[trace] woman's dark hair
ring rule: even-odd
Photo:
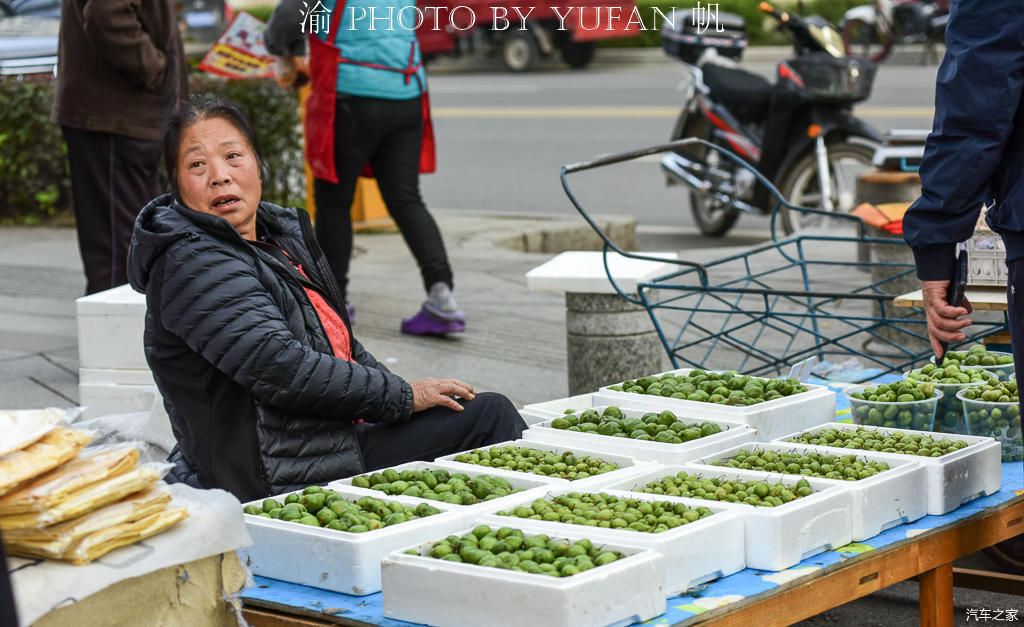
[[[182,135],[185,129],[200,121],[219,118],[225,120],[237,129],[252,147],[259,169],[261,181],[267,180],[265,166],[255,133],[246,115],[237,104],[228,100],[211,98],[203,94],[195,94],[190,99],[189,103],[181,107],[168,118],[164,128],[162,148],[167,177],[173,194],[180,201],[178,182],[178,160]]]

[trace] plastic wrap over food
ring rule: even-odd
[[[173,508],[153,513],[138,520],[110,527],[87,536],[64,555],[63,559],[77,565],[85,564],[119,547],[134,543],[157,534],[189,516],[186,508]]]
[[[60,427],[56,427],[28,446],[23,449],[17,450],[0,457],[0,495],[8,493],[27,481],[55,468],[75,457],[78,453],[90,440],[91,436],[84,432]]]
[[[169,492],[159,487],[153,487],[134,494],[116,503],[98,509],[77,518],[44,528],[17,530],[6,532],[3,537],[4,545],[10,554],[25,557],[36,557],[52,559],[62,559],[70,550],[92,534],[120,525],[136,521],[166,509],[172,498]]]
[[[138,467],[139,453],[133,445],[121,444],[112,447],[95,448],[91,447],[84,449],[77,458],[67,462],[0,497],[0,516],[5,516],[49,509],[68,497],[72,493],[92,484],[121,475]]]
[[[39,528],[65,521],[117,501],[135,492],[145,489],[158,481],[172,466],[168,464],[154,464],[146,465],[109,479],[85,487],[69,494],[62,500],[46,510],[0,517],[0,531],[6,532],[10,530]]]
[[[70,424],[81,412],[80,407],[68,410],[56,408],[45,409],[5,410],[0,410],[0,456],[22,449],[37,441],[57,426]]]

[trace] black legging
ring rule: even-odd
[[[425,288],[441,281],[452,287],[452,274],[440,232],[421,197],[419,187],[419,159],[422,143],[422,103],[419,97],[408,100],[393,100],[348,96],[337,100],[335,127],[335,162],[338,184],[314,178],[317,238],[335,275],[343,296],[347,295],[347,276],[353,243],[350,209],[358,176],[368,162],[378,182],[383,199],[419,266]]]
[[[439,406],[415,414],[410,421],[400,424],[377,424],[359,423],[357,431],[366,470],[371,471],[390,467],[412,461],[430,461],[441,456],[490,444],[517,439],[527,426],[510,401],[502,395],[493,393],[480,393],[471,401],[460,401],[464,408],[461,413]]]

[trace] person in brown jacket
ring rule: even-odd
[[[163,118],[187,97],[186,63],[172,3],[165,0],[62,0],[56,89],[51,119],[61,126],[67,147],[80,250],[87,280],[87,295],[126,283],[126,258],[136,216],[147,202],[161,193],[158,176]]]

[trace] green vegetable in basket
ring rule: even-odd
[[[537,499],[527,506],[521,506],[509,511],[498,511],[499,515],[605,528],[625,529],[645,533],[660,533],[712,515],[711,511],[705,507],[692,508],[682,503],[673,503],[665,501],[650,501],[631,498],[622,498],[602,493],[573,493]]]
[[[776,399],[807,391],[807,388],[795,379],[779,379],[769,380],[741,375],[731,372],[718,373],[696,369],[683,376],[669,373],[655,377],[651,376],[625,381],[609,388],[618,391],[682,399],[698,402],[707,402],[737,406],[746,406]]]
[[[938,457],[970,446],[966,441],[954,439],[948,436],[911,433],[896,431],[891,432],[875,429],[857,428],[855,429],[829,429],[803,433],[790,440],[794,442],[839,448],[863,450],[931,457]]]
[[[811,495],[813,491],[806,479],[800,479],[792,484],[757,481],[728,480],[715,477],[706,478],[681,471],[674,475],[667,475],[658,480],[649,482],[645,485],[635,487],[634,491],[671,496],[680,496],[725,502],[742,503],[754,506],[769,507],[780,506],[793,500]]]
[[[450,536],[432,544],[426,553],[431,558],[472,564],[480,566],[555,577],[566,577],[611,563],[624,557],[622,553],[606,549],[588,540],[569,541],[550,538],[543,534],[527,536],[518,529],[504,527],[496,531],[488,529],[485,534],[478,536],[479,527],[461,537]]]
[[[601,435],[639,440],[653,440],[661,443],[678,444],[702,437],[713,435],[722,431],[720,426],[712,422],[694,423],[685,422],[670,411],[644,414],[641,419],[623,417],[619,407],[610,406],[599,413],[594,409],[581,410],[579,421],[583,426],[577,429],[560,421],[575,414],[567,414],[562,418],[553,420],[550,426],[557,429],[595,433]]]
[[[497,446],[487,449],[477,449],[456,455],[454,459],[458,462],[555,477],[571,480],[577,480],[618,469],[618,465],[595,457],[578,455],[569,450],[558,453],[526,447],[508,446]]]
[[[781,452],[753,447],[738,450],[733,456],[712,462],[717,466],[818,477],[840,480],[853,481],[865,479],[890,469],[889,465],[880,461],[870,461],[851,455],[840,456],[798,451]]]

